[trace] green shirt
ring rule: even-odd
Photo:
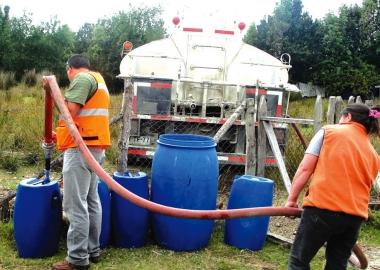
[[[97,83],[95,79],[91,74],[83,72],[76,75],[73,80],[70,84],[68,89],[65,92],[65,100],[71,102],[75,103],[80,104],[83,106],[88,100],[94,94],[97,89]]]

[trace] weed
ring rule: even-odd
[[[7,171],[14,172],[16,172],[20,166],[20,162],[16,155],[15,156],[12,152],[10,153],[5,153],[2,159],[0,159],[0,164],[1,168]]]
[[[16,84],[15,73],[13,72],[6,72],[0,71],[0,89],[4,90],[8,90],[13,86]]]
[[[35,86],[37,82],[37,75],[35,69],[33,69],[25,72],[22,78],[22,82],[26,85],[30,87]]]

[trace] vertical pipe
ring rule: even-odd
[[[52,96],[50,90],[48,92],[45,88],[45,114],[44,133],[44,143],[49,144],[50,144],[53,142],[52,128],[52,117],[53,105],[53,101]]]
[[[50,176],[49,178],[51,163],[52,149],[54,145],[53,138],[52,124],[53,104],[53,98],[50,90],[50,86],[48,85],[44,85],[45,93],[45,113],[44,118],[45,116],[44,123],[44,139],[43,144],[42,146],[44,150],[45,160],[45,179],[43,183],[47,184],[50,180]]]
[[[203,89],[202,107],[201,111],[201,115],[202,117],[206,117],[207,107],[207,103],[208,91],[209,85],[206,81],[203,85],[202,89]]]

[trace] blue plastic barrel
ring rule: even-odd
[[[31,179],[26,179],[20,182],[17,188],[15,205],[14,210],[14,235],[19,256],[23,258],[39,258],[51,256],[57,252],[61,229],[62,213],[62,202],[59,187],[57,181],[52,181],[45,183],[41,180],[33,178]]]
[[[261,207],[272,206],[273,200],[273,193],[274,185],[273,181],[265,178],[246,175],[244,175],[235,179],[232,185],[227,208],[231,209]],[[225,220],[225,243],[241,249],[249,249],[254,251],[261,250],[265,242],[270,218],[269,216],[265,216],[261,217],[256,217],[232,219]]]
[[[103,249],[109,244],[111,228],[111,199],[110,192],[107,185],[102,181],[100,179],[98,182],[98,193],[99,195],[102,208],[102,218],[100,239],[100,248]]]
[[[149,225],[149,214],[148,210],[137,206],[112,191],[111,194],[111,231],[113,242],[116,247],[129,248],[135,248],[143,246],[146,241]],[[113,175],[114,180],[133,193],[145,199],[149,199],[149,193],[148,180],[146,174],[142,172],[139,172],[135,174],[127,173],[123,174],[116,172]]]
[[[151,191],[152,201],[161,204],[168,206],[185,209],[214,210],[216,206],[218,175],[219,173],[217,156],[215,147],[216,143],[212,138],[205,136],[185,134],[164,134],[159,137],[158,144],[153,160],[152,169],[152,184]],[[214,223],[214,220],[185,219],[166,216],[159,214],[153,214],[153,226],[155,239],[160,246],[176,251],[190,251],[200,249],[207,245],[211,235]]]

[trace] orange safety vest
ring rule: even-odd
[[[109,103],[110,101],[108,89],[103,78],[99,73],[93,72],[88,72],[97,80],[98,87],[94,94],[84,105],[80,110],[75,118],[73,119],[83,140],[87,146],[92,146],[106,148],[110,145],[109,116]],[[59,150],[63,151],[69,148],[77,147],[77,145],[72,137],[64,120],[60,119],[56,129],[57,145]]]
[[[324,139],[319,158],[309,187],[304,199],[303,206],[311,206],[332,211],[345,213],[362,217],[368,219],[368,206],[371,187],[380,168],[380,160],[378,154],[371,144],[368,134],[366,132],[365,127],[358,123],[350,123],[323,127],[325,128]]]

